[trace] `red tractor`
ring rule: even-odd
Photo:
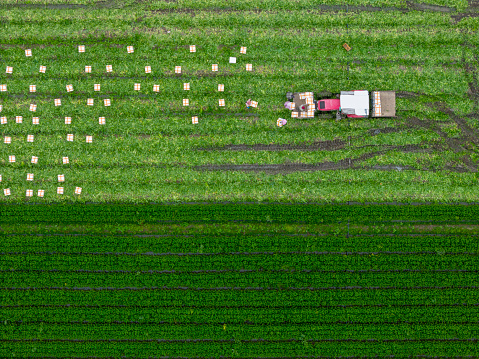
[[[284,105],[299,113],[292,117],[305,118],[311,117],[312,111],[336,111],[336,119],[341,119],[343,114],[349,118],[386,117],[395,117],[395,91],[374,91],[370,93],[366,90],[355,90],[353,91],[343,91],[334,98],[321,98],[322,97],[333,97],[331,93],[325,92],[321,93],[319,100],[314,100],[314,96],[312,92],[306,93],[296,93],[288,92],[286,96],[291,105]]]

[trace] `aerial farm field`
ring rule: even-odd
[[[78,1],[75,5],[57,1],[25,1],[5,0],[0,7],[0,73],[1,136],[0,150],[1,202],[134,202],[237,201],[322,202],[471,202],[479,200],[478,149],[479,138],[477,1],[442,1],[433,5],[398,1],[351,1],[347,2],[276,1]],[[283,106],[286,92],[363,90],[396,90],[396,118],[361,118],[336,120],[333,113],[323,113],[309,119],[291,119],[291,112]],[[247,99],[257,102],[257,107],[245,108]],[[277,127],[278,118],[288,119],[285,126]],[[342,44],[347,43],[352,49],[347,52]]]
[[[0,8],[0,358],[251,358],[477,358],[479,337],[478,262],[479,211],[476,205],[429,205],[425,203],[479,203],[479,86],[478,57],[479,1],[449,0],[421,3],[398,0],[315,1],[305,0],[174,0],[168,1],[2,0]],[[323,112],[307,119],[294,118],[284,105],[287,92],[338,92],[347,90],[396,91],[396,118],[336,118],[334,112]],[[368,205],[364,202],[403,202],[393,206]],[[287,119],[287,124],[278,127],[278,119]]]

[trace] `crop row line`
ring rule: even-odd
[[[479,303],[447,303],[439,304],[433,303],[427,304],[360,304],[338,305],[296,305],[292,306],[248,305],[233,306],[217,305],[207,305],[203,306],[191,305],[115,305],[108,304],[106,305],[94,304],[35,304],[23,305],[19,304],[13,305],[0,305],[0,308],[143,308],[165,308],[163,309],[178,308],[207,309],[282,309],[296,309],[345,308],[359,308],[382,307],[392,307],[396,308],[409,307],[458,307],[462,306],[469,307],[475,307],[479,306]]]
[[[2,237],[13,236],[83,236],[106,237],[143,237],[147,238],[152,237],[152,238],[175,237],[219,237],[238,236],[238,234],[169,234],[160,235],[148,234],[98,234],[76,233],[17,233],[1,234]],[[349,234],[348,237],[368,237],[391,236],[437,236],[441,237],[446,236],[465,236],[463,237],[479,236],[479,234],[461,233],[452,233],[448,234],[440,233],[384,233],[380,234]],[[332,236],[336,233],[289,233],[275,232],[274,234],[270,233],[247,233],[248,236],[269,236],[267,237],[276,236]]]
[[[251,290],[258,291],[303,291],[308,290],[312,291],[329,290],[414,290],[426,290],[465,289],[479,289],[479,286],[427,286],[423,287],[419,286],[405,287],[390,286],[386,287],[365,287],[357,286],[335,287],[215,287],[211,288],[193,287],[170,287],[164,286],[162,287],[123,287],[119,288],[111,287],[37,287],[6,287],[0,288],[0,290],[15,291],[53,290],[74,291],[132,291],[175,290],[215,291],[231,290],[242,291],[247,291]]]
[[[135,256],[141,255],[150,256],[208,256],[231,255],[288,255],[292,254],[297,255],[297,254],[310,255],[378,255],[387,254],[410,255],[425,255],[438,254],[438,251],[425,251],[411,252],[391,251],[369,252],[317,252],[319,251],[309,252],[296,251],[286,252],[229,252],[207,253],[195,253],[191,252],[187,253],[170,253],[172,252],[160,253],[149,252],[141,253],[117,252],[53,252],[48,251],[44,252],[0,252],[0,255],[82,255],[99,255],[106,256],[113,255],[118,256],[122,255]],[[441,252],[441,255],[470,255],[477,256],[479,252]]]
[[[23,357],[29,359],[39,358],[46,359],[119,359],[117,358],[126,359],[369,359],[378,358],[377,354],[376,356],[301,356],[279,357],[262,357],[240,356],[230,357],[226,356],[214,357],[205,357],[199,356],[189,357],[169,356],[153,357],[155,356],[141,357],[123,356],[111,357],[91,356],[85,357],[76,357],[72,356],[64,357],[54,356],[56,357],[47,356]],[[395,359],[402,358],[447,359],[467,359],[465,358],[477,359],[477,356],[442,356],[420,355],[387,355],[382,357]]]
[[[132,324],[137,325],[214,325],[261,325],[259,326],[268,325],[332,325],[336,324],[341,325],[382,325],[413,324],[430,325],[445,324],[464,325],[479,324],[479,321],[464,321],[460,322],[454,321],[394,321],[370,322],[346,321],[325,322],[323,321],[313,321],[295,322],[287,321],[260,322],[254,323],[250,321],[238,322],[167,322],[163,321],[155,322],[147,322],[131,321],[129,322],[119,321],[61,321],[57,322],[53,321],[24,321],[20,320],[18,321],[5,321],[5,324],[13,324],[24,325],[37,324],[60,325],[80,324],[93,325],[111,325],[115,324],[120,325],[128,325]]]
[[[134,342],[145,343],[152,342],[175,343],[202,342],[225,343],[234,343],[239,341],[245,343],[265,342],[270,343],[295,342],[304,342],[306,341],[311,343],[320,342],[376,342],[380,343],[389,342],[477,342],[478,338],[470,338],[466,339],[454,338],[441,339],[437,338],[424,338],[386,339],[355,339],[351,338],[345,339],[274,339],[265,339],[261,338],[245,340],[246,339],[66,339],[62,338],[48,339],[30,338],[32,339],[0,339],[0,342]]]
[[[186,274],[209,273],[224,273],[229,272],[246,273],[263,272],[267,273],[286,272],[303,272],[308,273],[312,272],[323,273],[382,273],[415,272],[419,273],[442,272],[453,272],[474,273],[478,273],[479,270],[451,269],[384,269],[386,270],[378,269],[352,270],[331,270],[309,269],[303,269],[299,270],[295,269],[266,269],[262,268],[258,269],[234,269],[212,270],[198,270],[188,271],[166,270],[144,270],[140,271],[130,270],[92,270],[78,269],[74,270],[58,269],[15,269],[1,269],[0,272],[31,272],[40,273],[45,272],[68,273],[107,273],[158,274]]]
[[[169,356],[155,357],[151,356],[145,357],[129,357],[125,356],[117,357],[102,357],[98,356],[78,357],[69,356],[67,357],[60,357],[56,356],[54,357],[44,356],[40,357],[37,356],[33,357],[23,357],[29,359],[39,358],[44,359],[116,359],[120,358],[125,359],[366,359],[379,358],[375,356],[311,356],[278,357],[254,357],[248,356],[244,357],[240,356],[230,357],[226,356],[214,357],[203,357],[199,356],[193,357],[181,357]],[[397,356],[399,355],[388,355],[383,358],[420,358],[429,359],[427,358],[436,359],[454,359],[452,358],[464,359],[468,358],[477,359],[477,356],[441,356],[419,355]]]

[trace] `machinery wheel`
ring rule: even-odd
[[[332,97],[333,94],[331,92],[327,91],[319,91],[317,95],[319,100],[320,99],[328,98]]]
[[[292,101],[293,99],[293,92],[287,92],[286,97],[288,101]]]

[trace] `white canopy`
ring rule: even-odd
[[[340,98],[340,106],[342,110],[346,110],[344,112],[349,114],[353,114],[361,116],[369,116],[369,92],[366,90],[362,91],[341,91]],[[350,113],[347,109],[353,110],[355,112]]]

